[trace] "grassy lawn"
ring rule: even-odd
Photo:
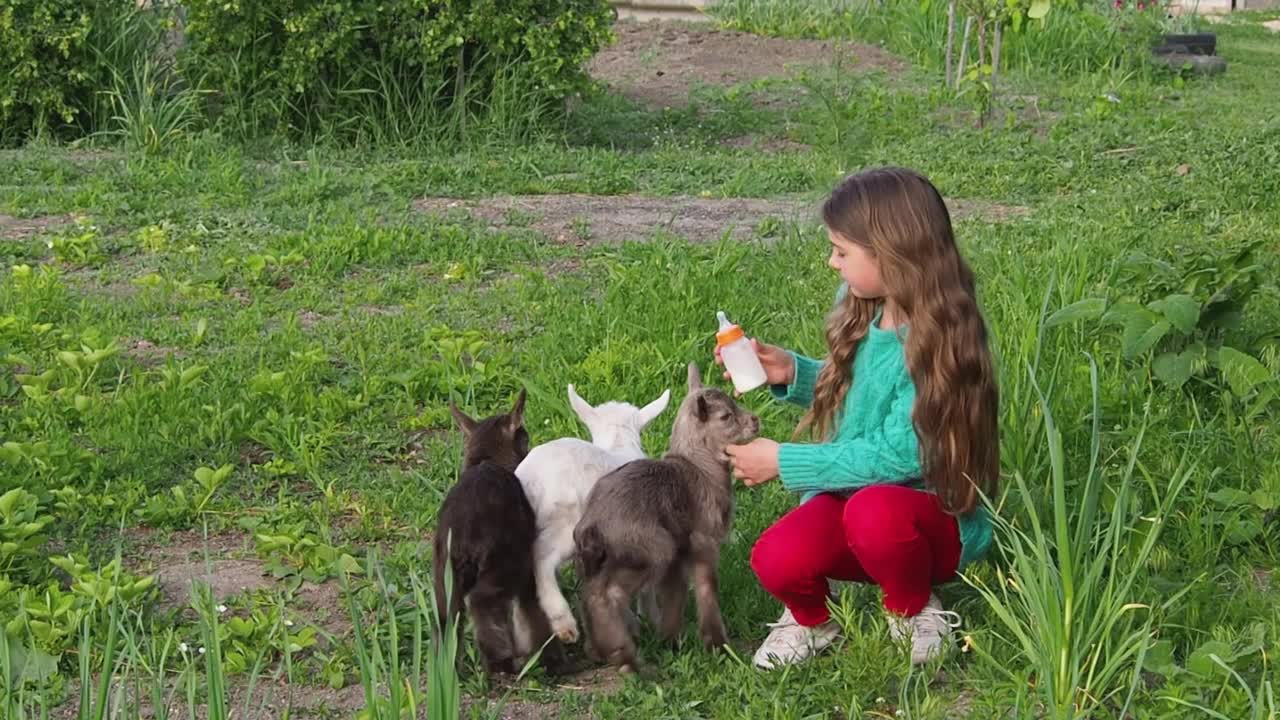
[[[985,128],[976,127],[971,99],[941,91],[940,73],[877,48],[879,61],[834,66],[829,60],[725,86],[694,77],[678,103],[662,107],[615,88],[581,98],[566,121],[531,141],[404,149],[234,143],[214,134],[191,134],[153,156],[110,147],[30,146],[0,153],[0,493],[24,487],[39,510],[0,514],[0,543],[18,540],[22,525],[49,516],[42,543],[0,548],[0,610],[22,642],[60,659],[61,673],[39,673],[55,716],[74,717],[78,699],[81,625],[60,600],[156,574],[155,587],[137,587],[145,613],[121,622],[140,659],[167,649],[171,677],[185,718],[187,680],[202,705],[209,623],[190,609],[189,582],[210,567],[232,704],[256,716],[352,717],[366,704],[352,607],[370,644],[413,639],[414,581],[426,579],[435,511],[456,474],[462,443],[445,407],[451,397],[477,416],[503,411],[521,386],[529,391],[527,425],[535,443],[582,433],[564,392],[571,382],[588,401],[648,402],[668,388],[681,397],[685,362],[711,363],[716,309],[767,341],[822,355],[822,320],[836,286],[814,207],[842,174],[880,163],[911,166],[931,177],[951,203],[961,247],[975,269],[1000,368],[1006,494],[994,500],[1014,527],[996,536],[1004,550],[940,593],[965,620],[959,652],[916,671],[889,640],[874,588],[844,587],[846,638],[840,649],[786,673],[760,674],[749,657],[781,609],[757,584],[746,560],[755,537],[797,500],[775,484],[737,492],[737,515],[721,563],[721,596],[734,653],[704,654],[693,631],[679,650],[640,638],[648,672],[631,679],[589,666],[566,678],[534,670],[520,682],[486,681],[468,647],[461,682],[471,711],[510,717],[857,717],[1043,717],[1047,673],[999,614],[1005,606],[1036,630],[1058,614],[1033,589],[1053,585],[1067,556],[1100,573],[1074,589],[1077,634],[1116,608],[1117,626],[1078,654],[1119,659],[1131,632],[1154,641],[1107,683],[1067,679],[1102,704],[1090,717],[1132,717],[1273,717],[1280,616],[1273,580],[1280,537],[1271,515],[1280,502],[1276,427],[1280,317],[1280,38],[1250,18],[1216,27],[1227,74],[1185,81],[1150,71],[1058,75],[1015,68],[1000,90],[1000,110]],[[1147,344],[1157,320],[1126,328],[1125,307],[1189,295],[1196,315]],[[788,438],[799,415],[758,393],[744,398],[773,439]],[[1198,317],[1217,291],[1243,300],[1239,323]],[[1096,520],[1065,545],[1054,536],[1055,512],[1071,524],[1096,505]],[[671,412],[646,431],[647,450],[664,451]],[[657,32],[635,77],[664,66]],[[1061,437],[1061,472],[1045,424],[1047,407]],[[1011,532],[1031,533],[1031,545],[1014,553]],[[100,570],[119,552],[124,571]],[[1049,525],[1037,542],[1032,517]],[[1252,243],[1252,261],[1233,262]]]

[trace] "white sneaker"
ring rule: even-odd
[[[816,627],[807,627],[797,624],[790,609],[785,609],[782,615],[777,622],[769,624],[772,630],[755,654],[753,661],[757,668],[768,670],[784,665],[802,662],[833,643],[840,635],[840,628],[832,619]]]
[[[897,643],[909,638],[911,642],[911,664],[922,664],[938,656],[942,650],[951,630],[960,626],[961,618],[957,613],[944,610],[937,596],[931,594],[928,602],[920,614],[907,618],[888,613],[888,623],[891,636]]]

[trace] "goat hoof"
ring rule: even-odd
[[[579,631],[576,622],[571,616],[567,617],[554,618],[551,623],[553,631],[558,639],[564,643],[575,643],[579,637]]]
[[[629,675],[636,674],[637,670],[636,666],[632,663],[627,663],[620,665],[618,671],[620,674]]]

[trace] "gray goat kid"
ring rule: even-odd
[[[631,599],[642,590],[655,589],[660,609],[659,632],[667,642],[678,639],[690,580],[694,588],[701,641],[711,650],[728,642],[718,602],[718,567],[720,548],[730,529],[733,512],[733,488],[726,445],[749,442],[759,430],[759,420],[721,390],[703,387],[696,363],[688,365],[688,392],[677,413],[667,454],[660,459],[634,460],[606,475],[592,489],[574,535],[584,577],[584,598],[592,655],[629,673],[638,668],[625,612]]]

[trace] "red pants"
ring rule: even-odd
[[[875,485],[861,489],[848,498],[823,493],[791,511],[762,533],[751,553],[751,565],[762,586],[790,609],[799,625],[815,626],[829,620],[827,578],[876,583],[883,589],[885,609],[902,616],[915,616],[925,607],[934,585],[955,578],[962,549],[956,519],[943,510],[934,494],[896,485]]]

